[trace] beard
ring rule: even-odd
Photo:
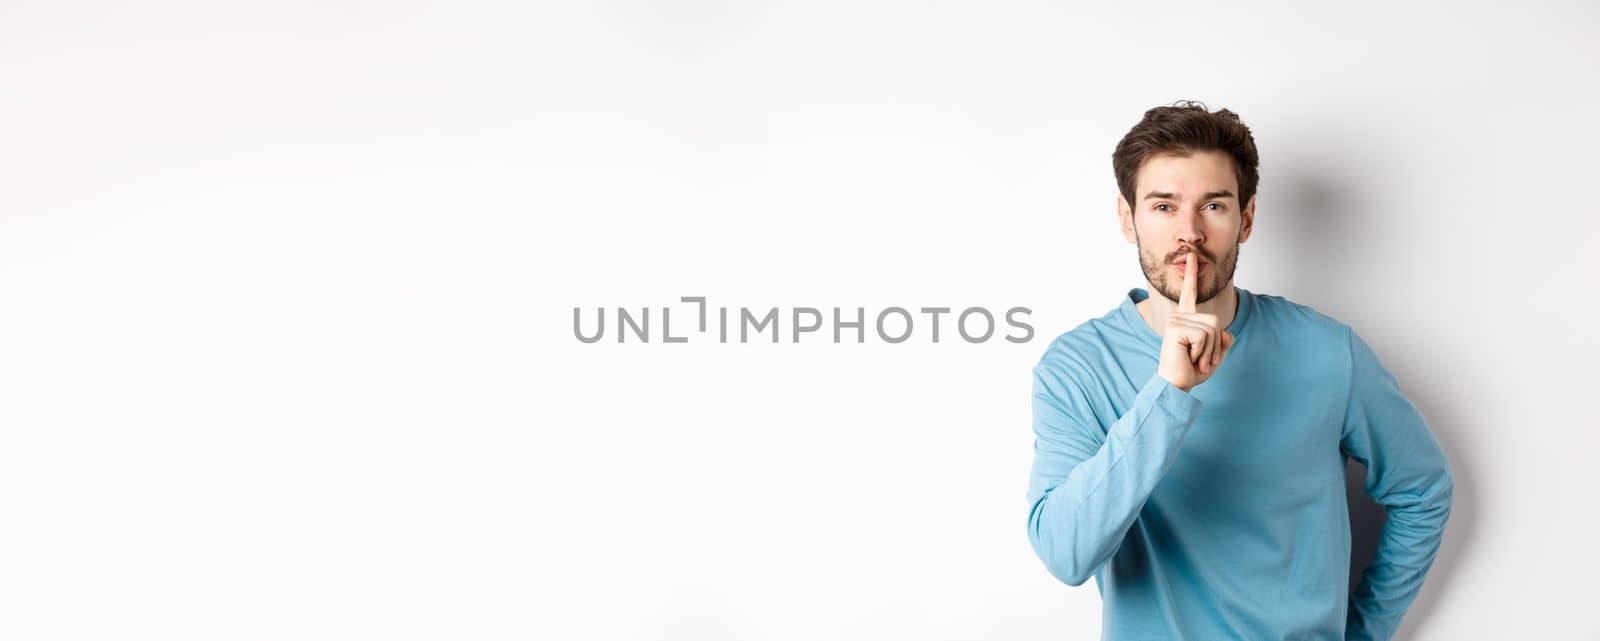
[[[1240,247],[1236,243],[1220,261],[1213,255],[1200,248],[1193,248],[1212,268],[1196,274],[1196,304],[1205,303],[1223,292],[1224,288],[1230,285],[1235,270]],[[1182,288],[1182,277],[1170,278],[1172,262],[1185,252],[1175,252],[1160,260],[1144,251],[1142,243],[1138,243],[1138,253],[1142,269],[1148,282],[1154,290],[1174,303],[1180,299]]]

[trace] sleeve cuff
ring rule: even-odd
[[[1177,387],[1158,375],[1152,375],[1151,379],[1144,385],[1139,394],[1141,400],[1167,413],[1179,422],[1188,423],[1197,415],[1203,404],[1196,396]]]

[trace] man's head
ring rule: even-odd
[[[1250,234],[1254,212],[1258,157],[1252,135],[1236,114],[1224,108],[1210,113],[1203,104],[1181,100],[1173,105],[1153,108],[1124,136],[1113,154],[1113,166],[1119,189],[1118,210],[1125,239],[1137,245],[1142,268],[1154,291],[1175,302],[1179,298],[1183,275],[1182,259],[1191,253],[1200,255],[1196,302],[1204,303],[1231,287],[1239,246]]]

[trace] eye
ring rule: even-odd
[[[1207,207],[1215,206],[1218,212],[1226,207],[1221,203],[1208,203]]]
[[[1165,203],[1157,203],[1154,208],[1158,211],[1166,211],[1162,208],[1169,206]]]

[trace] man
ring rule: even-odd
[[[1074,587],[1095,576],[1103,602],[1103,640],[1169,639],[1325,640],[1389,639],[1415,597],[1436,554],[1451,507],[1453,484],[1450,466],[1424,420],[1370,348],[1348,325],[1279,296],[1254,293],[1232,284],[1240,246],[1253,226],[1258,157],[1250,130],[1231,112],[1188,102],[1149,110],[1113,153],[1121,229],[1137,250],[1151,292],[1135,287],[1107,314],[1083,323],[1053,340],[1033,371],[1034,457],[1027,496],[1029,540],[1052,575]],[[1353,593],[1349,592],[1350,534],[1344,477],[1347,457],[1366,465],[1365,490],[1388,510],[1377,551]]]

